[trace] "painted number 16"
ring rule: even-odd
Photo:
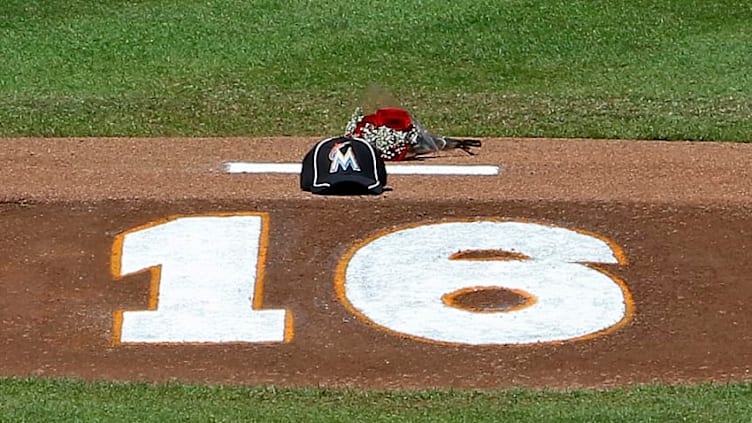
[[[356,245],[342,259],[335,272],[335,289],[343,306],[375,329],[426,342],[479,345],[523,344],[584,339],[613,331],[630,320],[634,307],[626,284],[594,265],[627,263],[619,246],[597,235],[544,224],[493,219],[421,224],[380,233]],[[112,247],[112,274],[117,278],[144,271],[152,273],[148,310],[115,311],[113,343],[264,343],[291,342],[294,336],[293,312],[285,309],[263,309],[262,304],[265,265],[267,258],[269,216],[265,213],[240,213],[176,217],[138,227],[118,235]],[[494,311],[469,309],[451,300],[465,293],[491,289],[507,289],[526,299],[522,306]],[[477,255],[472,252],[503,252],[507,255]]]

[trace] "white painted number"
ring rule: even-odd
[[[627,285],[594,265],[626,263],[618,246],[594,235],[548,225],[525,222],[484,220],[480,221],[427,224],[383,233],[350,250],[337,267],[335,284],[339,300],[356,315],[379,330],[428,342],[479,345],[526,344],[584,339],[610,332],[628,322],[634,309]],[[132,229],[118,236],[113,247],[113,275],[118,277],[148,270],[153,275],[148,310],[115,312],[114,343],[162,343],[289,342],[292,338],[292,313],[283,309],[261,309],[263,272],[268,240],[266,213],[180,217]],[[464,304],[467,294],[501,292],[520,300],[514,304],[488,308]]]
[[[227,216],[205,216],[176,218],[156,225],[138,228],[119,236],[114,248],[113,273],[119,277],[148,269],[152,271],[152,296],[150,310],[116,312],[116,343],[208,343],[231,342],[284,342],[291,337],[288,312],[282,309],[260,310],[263,263],[266,248],[265,215],[231,215]]]
[[[430,224],[401,230],[381,236],[354,250],[350,259],[341,263],[337,281],[340,298],[353,312],[382,330],[430,342],[468,344],[523,344],[580,339],[615,328],[628,319],[631,311],[631,299],[625,286],[607,274],[581,263],[619,263],[619,256],[607,242],[594,236],[562,228],[525,222],[477,221]],[[499,312],[481,312],[456,307],[446,301],[447,295],[465,292],[470,287],[503,288],[512,292],[526,294],[529,305]],[[459,251],[506,251],[508,259],[463,260],[449,259]]]

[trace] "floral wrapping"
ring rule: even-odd
[[[374,113],[365,116],[359,107],[353,114],[346,127],[345,136],[351,136],[364,139],[377,149],[384,161],[400,161],[413,156],[413,147],[418,145],[420,134],[419,128],[414,123],[408,111],[397,108],[385,108],[379,109]]]

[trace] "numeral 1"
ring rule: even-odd
[[[138,227],[118,236],[113,246],[113,276],[120,277],[147,270],[151,272],[149,310],[115,312],[114,343],[161,343],[286,342],[292,339],[292,313],[283,309],[261,309],[263,286],[263,272],[268,241],[268,215],[260,213],[173,218],[147,226]]]

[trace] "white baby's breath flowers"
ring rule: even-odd
[[[345,131],[345,135],[353,134],[358,124],[364,117],[362,110],[359,106],[353,113],[346,127]]]
[[[357,136],[368,142],[374,147],[379,150],[381,155],[384,160],[392,160],[396,158],[403,159],[410,153],[411,147],[419,144],[419,134],[418,129],[414,126],[408,131],[401,131],[395,130],[386,126],[376,126],[370,123],[366,123],[360,128],[360,132]],[[358,126],[364,117],[362,110],[358,107],[353,114],[345,129],[345,136],[351,136],[355,133]]]

